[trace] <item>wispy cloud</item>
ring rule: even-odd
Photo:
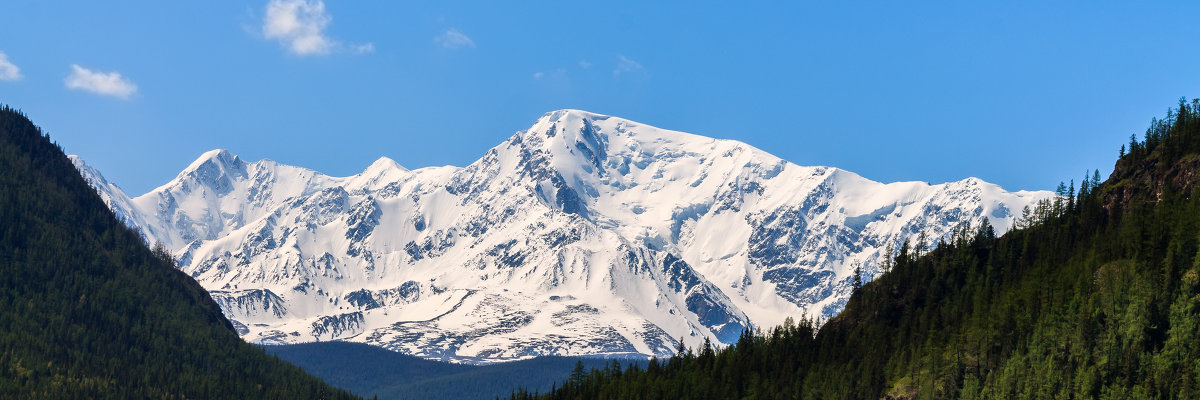
[[[127,99],[138,91],[137,86],[117,72],[103,72],[93,71],[76,64],[71,64],[72,72],[64,81],[66,87],[73,90],[81,90],[101,95],[109,96],[123,99]]]
[[[0,52],[0,80],[11,81],[21,80],[22,76],[18,67],[9,60],[4,52]]]
[[[618,62],[617,65],[613,71],[613,75],[617,77],[624,75],[634,75],[647,76],[648,72],[643,65],[636,61],[623,55],[617,55]]]
[[[434,38],[434,42],[447,49],[466,48],[471,48],[475,47],[475,43],[470,37],[458,30],[453,28],[451,28]]]
[[[373,53],[375,50],[373,43],[367,43],[363,44],[354,45],[350,46],[350,52],[354,54],[364,54]]]
[[[534,80],[551,80],[560,81],[564,80],[568,78],[567,74],[567,70],[564,68],[557,68],[552,70],[546,71],[541,71],[535,72],[532,76]]]
[[[272,0],[267,4],[261,32],[266,38],[277,40],[291,53],[302,56],[327,55],[334,51],[345,51],[355,54],[363,54],[373,52],[375,46],[371,43],[346,45],[329,37],[325,32],[333,18],[326,12],[323,0]]]
[[[593,64],[590,62],[586,60],[581,60],[578,62],[578,66],[583,69],[589,69]]]

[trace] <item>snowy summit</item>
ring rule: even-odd
[[[575,110],[549,112],[466,167],[432,167],[409,170],[383,157],[355,176],[335,177],[267,160],[247,162],[223,150],[208,151],[167,184],[132,199],[76,157],[74,162],[118,215],[149,238],[173,250],[181,268],[207,288],[246,340],[263,344],[335,340],[361,342],[427,358],[459,362],[491,362],[547,355],[664,355],[672,353],[680,338],[693,347],[705,339],[731,344],[745,327],[778,325],[786,317],[829,315],[840,310],[849,294],[854,269],[861,268],[867,278],[877,274],[884,248],[924,232],[932,243],[962,223],[977,224],[985,218],[1001,233],[1012,225],[1015,211],[1051,195],[1047,192],[1011,192],[974,178],[934,185],[921,182],[879,183],[837,168],[797,166],[743,143],[665,130],[627,120]]]

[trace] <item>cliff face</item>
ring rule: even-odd
[[[1103,194],[1104,208],[1112,214],[1121,209],[1126,209],[1135,202],[1140,201],[1156,205],[1166,193],[1175,193],[1189,199],[1194,195],[1194,190],[1200,186],[1200,154],[1192,154],[1181,157],[1178,161],[1169,162],[1161,151],[1153,151],[1146,158],[1136,159],[1127,156],[1118,160],[1109,179],[1112,184],[1107,186]]]
[[[1170,109],[1164,119],[1153,119],[1142,140],[1137,142],[1133,136],[1128,146],[1128,153],[1123,153],[1116,163],[1106,189],[1102,192],[1104,208],[1112,215],[1139,202],[1155,205],[1161,202],[1167,194],[1179,195],[1190,200],[1196,188],[1200,186],[1200,98],[1189,101],[1181,99],[1177,109]]]

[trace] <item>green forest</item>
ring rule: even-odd
[[[1112,175],[1102,183],[1097,170],[1060,185],[1054,198],[1022,211],[1016,229],[999,237],[986,220],[958,227],[953,235],[925,252],[925,246],[904,243],[882,267],[887,273],[857,287],[842,313],[824,322],[801,318],[770,329],[747,330],[732,347],[680,348],[674,357],[587,370],[581,362],[565,381],[543,394],[517,388],[512,399],[670,399],[683,398],[794,399],[891,398],[895,399],[1004,398],[1200,399],[1200,170],[1200,100],[1182,101],[1121,147]],[[138,234],[118,221],[50,138],[19,112],[2,106],[0,122],[0,398],[165,398],[354,398],[295,367],[241,340],[204,289],[175,268],[168,253],[148,249]]]
[[[1112,175],[1103,183],[1095,170],[1084,174],[1081,181],[1060,185],[1056,197],[1024,211],[1017,228],[999,238],[985,220],[964,228],[926,253],[906,243],[883,268],[889,271],[856,289],[843,312],[825,322],[802,319],[769,329],[744,332],[735,345],[718,349],[706,344],[645,365],[586,370],[581,367],[549,393],[514,392],[512,399],[670,399],[693,398],[765,399],[940,399],[944,398],[1131,399],[1200,399],[1200,195],[1200,100],[1182,100],[1161,119],[1154,119],[1140,141],[1135,135],[1121,150]]]
[[[150,251],[138,235],[117,220],[56,144],[22,114],[5,106],[0,109],[0,399],[217,399],[221,398],[316,399],[353,398],[350,394],[332,387],[240,339],[206,291],[188,276],[175,269],[168,253]]]

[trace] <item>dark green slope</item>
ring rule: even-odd
[[[1043,204],[1021,221],[1022,228],[997,238],[989,227],[965,230],[927,254],[915,254],[905,246],[894,260],[890,272],[863,286],[852,296],[844,311],[817,330],[809,320],[742,337],[735,347],[718,351],[702,349],[634,370],[596,372],[573,379],[545,398],[734,398],[757,399],[931,398],[1200,399],[1200,101],[1182,102],[1162,120],[1155,120],[1142,141],[1130,140],[1107,183],[1094,176],[1061,191],[1059,199]]]
[[[0,399],[130,398],[171,398],[175,399],[250,398],[295,399],[352,397],[239,339],[214,302],[197,283],[172,267],[169,257],[148,250],[136,233],[123,226],[82,178],[62,152],[24,116],[6,107],[0,110]]]
[[[567,378],[578,361],[586,367],[603,368],[611,364],[611,360],[598,358],[544,357],[482,366],[454,364],[423,359],[364,344],[343,342],[318,342],[290,345],[264,346],[267,352],[297,365],[329,383],[367,397],[376,396],[380,399],[438,400],[443,399],[492,399],[498,396],[508,396],[515,387],[520,386],[543,392],[549,391],[554,384]],[[624,360],[644,365],[644,360]]]

